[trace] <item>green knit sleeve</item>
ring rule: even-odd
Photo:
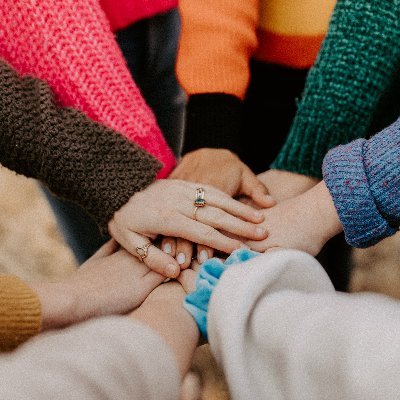
[[[399,66],[400,54],[400,0],[366,0],[362,1],[346,0],[338,0],[330,25],[328,33],[316,62],[308,75],[304,92],[298,107],[298,111],[285,144],[271,167],[316,177],[322,178],[322,162],[325,155],[330,148],[349,142],[356,138],[365,136],[374,112],[383,93],[389,86],[395,72]]]

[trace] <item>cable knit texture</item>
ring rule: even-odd
[[[357,247],[368,247],[393,234],[399,229],[400,217],[400,118],[395,123],[368,140],[359,139],[347,145],[338,147],[330,151],[324,159],[323,169],[325,182],[332,196],[345,232],[346,239],[350,245]]]
[[[39,332],[41,328],[41,308],[39,300],[33,291],[21,280],[15,276],[10,276],[0,275],[0,351],[8,351],[13,349]]]
[[[70,106],[84,112],[91,118],[119,132],[145,149],[163,163],[163,167],[160,171],[159,177],[166,177],[176,163],[172,152],[167,145],[157,124],[154,116],[142,97],[129,72],[122,54],[116,42],[105,15],[98,0],[0,0],[0,55],[4,58],[21,73],[29,73],[48,82],[55,94],[58,102],[65,106]]]
[[[353,139],[365,136],[375,109],[383,93],[387,89],[400,61],[400,0],[375,0],[367,1],[339,0],[332,18],[329,31],[315,65],[309,73],[303,97],[299,105],[298,112],[285,145],[271,167],[286,170],[321,178],[321,169],[323,158],[327,151],[334,146],[347,143]]]
[[[38,79],[27,77],[21,78],[5,62],[0,62],[0,163],[17,172],[41,180],[56,194],[78,204],[95,218],[103,232],[107,232],[107,224],[113,215],[133,194],[149,185],[155,178],[160,163],[142,149],[115,132],[92,121],[78,111],[67,108],[56,107],[49,87]]]

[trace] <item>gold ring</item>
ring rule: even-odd
[[[193,212],[193,219],[197,221],[197,217],[196,214],[199,207],[200,206],[195,206]]]
[[[141,246],[136,247],[136,251],[137,255],[141,262],[143,262],[144,258],[146,258],[148,254],[148,250],[149,248],[152,244],[153,243],[149,242]]]
[[[194,206],[197,207],[204,207],[206,204],[205,197],[204,199],[205,193],[205,192],[203,188],[197,188],[196,191],[196,196],[194,202]],[[194,211],[194,215],[195,213],[197,211]]]

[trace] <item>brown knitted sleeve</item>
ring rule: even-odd
[[[0,351],[8,351],[13,349],[33,336],[39,333],[41,329],[41,306],[38,298],[32,290],[22,280],[15,276],[0,275]]]
[[[112,130],[92,121],[83,114],[73,109],[58,107],[49,88],[44,82],[32,77],[21,77],[4,62],[0,60],[0,163],[18,173],[41,180],[57,195],[76,203],[82,207],[95,218],[103,233],[107,233],[107,224],[113,215],[134,193],[147,187],[154,179],[161,166],[159,162],[144,150]]]

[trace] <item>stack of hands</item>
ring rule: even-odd
[[[249,248],[259,252],[264,252],[276,247],[300,249],[316,256],[328,240],[341,231],[341,225],[329,193],[323,182],[313,178],[285,171],[269,170],[257,176],[234,154],[225,149],[201,149],[185,155],[168,180],[159,180],[141,192],[135,194],[126,205],[116,212],[109,224],[109,231],[115,240],[131,254],[136,256],[150,269],[168,278],[177,278],[181,271],[188,268],[195,258],[200,264],[212,257],[215,250],[226,255],[239,248]],[[203,190],[204,205],[195,206],[197,189]]]
[[[143,303],[154,290],[167,278],[176,278],[182,285],[180,290],[175,284],[175,291],[181,291],[181,297],[194,287],[196,266],[213,256],[215,250],[222,259],[238,248],[249,248],[259,252],[280,248],[293,248],[317,255],[327,240],[341,231],[341,225],[329,193],[323,182],[304,176],[284,171],[270,170],[256,177],[234,154],[226,150],[202,149],[186,155],[168,180],[157,181],[144,190],[133,195],[127,204],[119,210],[109,224],[109,231],[113,238],[64,282],[31,284],[42,302],[43,329],[64,326],[96,316],[128,313]],[[199,187],[204,190],[200,203],[195,203]]]

